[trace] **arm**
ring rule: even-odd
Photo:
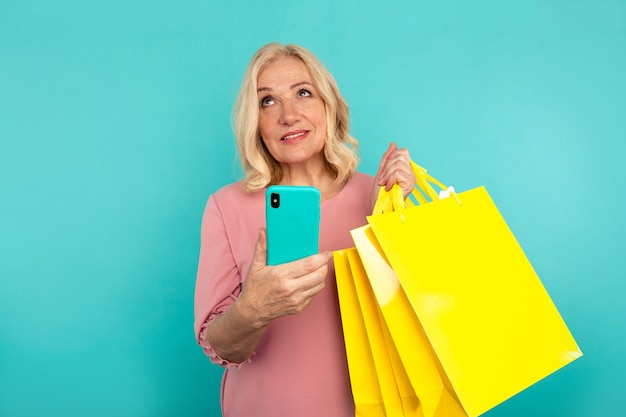
[[[217,317],[210,322],[207,327],[205,336],[207,341],[213,348],[219,357],[229,362],[239,364],[243,363],[252,355],[259,340],[265,330],[266,326],[257,324],[254,316],[250,314],[249,309],[241,305],[240,299],[237,299],[226,313]]]
[[[206,331],[206,338],[219,357],[233,363],[242,363],[249,358],[268,325],[276,318],[301,312],[324,286],[328,263],[332,256],[332,252],[324,252],[290,263],[274,266],[266,266],[266,229],[261,229],[255,246],[253,259],[241,293],[234,303],[224,314],[213,319],[208,325]]]

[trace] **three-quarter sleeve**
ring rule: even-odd
[[[224,367],[231,364],[217,354],[206,338],[206,329],[211,320],[227,311],[235,301],[241,290],[241,275],[235,260],[227,228],[220,208],[215,196],[211,196],[206,205],[202,221],[200,252],[196,282],[194,302],[194,327],[197,341],[211,361]]]

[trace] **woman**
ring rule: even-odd
[[[383,156],[376,178],[357,172],[356,140],[348,134],[348,109],[332,76],[310,52],[300,46],[271,43],[261,48],[250,62],[235,107],[235,132],[246,179],[222,188],[209,198],[203,218],[201,249],[195,295],[195,328],[198,341],[212,361],[226,367],[222,387],[222,410],[225,417],[253,416],[290,417],[324,416],[343,417],[354,416],[354,406],[350,389],[332,261],[332,251],[353,246],[349,231],[366,223],[380,185],[390,189],[393,184],[399,183],[406,197],[415,184],[408,153],[392,144]],[[265,187],[273,184],[316,186],[321,194],[320,252],[304,259],[276,266],[266,266]]]

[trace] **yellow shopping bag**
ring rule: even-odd
[[[468,416],[478,416],[581,356],[580,350],[533,268],[484,187],[478,188],[439,200],[428,181],[443,186],[415,165],[418,186],[433,201],[427,202],[422,194],[414,195],[420,204],[406,208],[397,187],[390,193],[382,192],[375,211],[389,211],[389,206],[394,205],[395,212],[371,215],[368,219],[373,235],[369,240],[378,243],[409,301],[420,323],[446,378]],[[416,391],[423,405],[425,399]]]
[[[387,415],[384,409],[381,388],[385,387],[384,380],[381,386],[374,364],[373,350],[369,344],[364,321],[353,280],[353,275],[350,265],[347,251],[335,251],[333,255],[337,281],[337,286],[340,302],[340,310],[344,332],[344,338],[354,402],[357,417],[383,417]],[[395,381],[391,377],[392,388],[395,388]]]
[[[404,414],[398,413],[394,416],[409,416],[418,415],[426,417],[467,417],[454,392],[398,279],[395,273],[388,263],[369,226],[365,226],[351,231],[358,253],[358,257],[362,262],[365,273],[354,275],[355,282],[359,279],[366,281],[356,285],[368,286],[375,297],[375,303],[383,318],[383,327],[386,331],[387,347],[392,356],[398,357],[397,374],[403,378],[396,382],[406,392],[414,391],[419,401],[419,408],[404,407]]]
[[[383,319],[359,256],[355,248],[335,252],[334,256],[341,313],[348,364],[357,417],[376,416],[389,416],[424,417],[417,397]]]

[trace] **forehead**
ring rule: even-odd
[[[274,89],[282,87],[287,87],[296,83],[303,82],[308,82],[312,84],[312,80],[308,69],[301,59],[294,57],[282,57],[273,61],[264,68],[259,74],[257,78],[257,82],[258,88],[269,88]]]

